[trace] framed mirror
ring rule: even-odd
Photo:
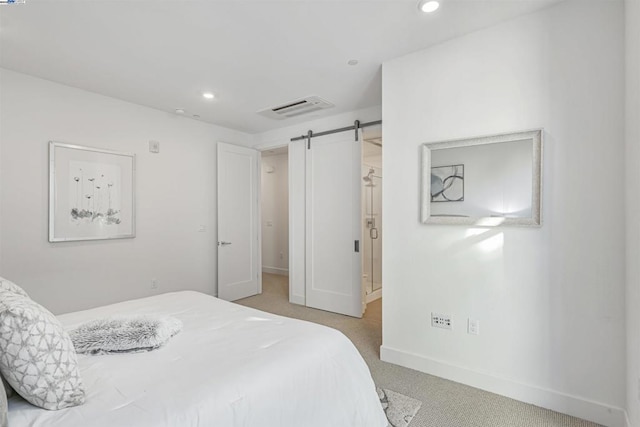
[[[522,226],[541,226],[542,129],[530,131],[440,142],[422,144],[422,222],[429,224],[452,224],[487,226],[511,225]]]

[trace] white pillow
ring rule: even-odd
[[[79,372],[76,353],[70,338],[57,318],[43,307],[26,297],[4,290],[0,290],[0,372],[12,388],[26,400],[36,406],[50,410],[56,410],[78,405],[84,403],[85,395],[83,383]]]
[[[8,425],[8,415],[7,398],[5,392],[3,388],[2,381],[0,381],[0,427],[7,427]]]
[[[1,277],[0,278],[0,291],[7,291],[15,293],[19,295],[21,295],[27,298],[29,298],[28,294],[20,287],[14,283],[8,280]]]
[[[15,293],[19,295],[29,298],[28,294],[20,287],[11,281],[4,278],[0,277],[0,292],[5,291]],[[6,392],[6,397],[9,398],[13,395],[13,389],[0,374],[0,379],[4,388]],[[1,423],[0,427],[3,427]]]
[[[11,387],[2,376],[0,373],[0,378],[2,385],[3,386],[6,393],[6,397],[7,399],[11,397],[14,393],[12,388]]]

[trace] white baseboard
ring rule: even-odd
[[[302,305],[304,306],[305,304],[305,298],[304,296],[290,295],[289,302],[293,304]]]
[[[629,423],[624,421],[627,418],[624,409],[572,395],[531,385],[516,382],[511,380],[472,370],[429,358],[416,354],[387,347],[383,345],[380,349],[381,360],[420,371],[511,398],[517,400],[580,418],[610,427],[624,427]]]
[[[262,272],[265,273],[275,274],[280,275],[287,276],[289,275],[289,271],[288,269],[273,267],[263,266],[262,268]]]
[[[366,295],[365,300],[367,304],[371,302],[381,298],[382,296],[382,290],[381,288],[374,291],[371,293]]]

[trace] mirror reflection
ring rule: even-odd
[[[423,223],[445,223],[478,224],[480,219],[497,218],[493,221],[482,221],[489,224],[540,225],[539,207],[541,158],[541,131],[519,133],[428,144],[424,144],[423,197]]]

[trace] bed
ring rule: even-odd
[[[213,426],[218,427],[252,426],[269,427],[387,427],[387,420],[381,407],[369,370],[353,344],[340,332],[320,325],[270,314],[231,303],[197,292],[186,291],[165,294],[57,316],[68,331],[89,320],[116,315],[155,314],[174,316],[183,322],[183,330],[160,349],[143,353],[99,355],[78,355],[81,373],[87,393],[85,405],[56,411],[40,409],[15,396],[9,399],[9,426],[84,427],[92,426],[125,427]]]

